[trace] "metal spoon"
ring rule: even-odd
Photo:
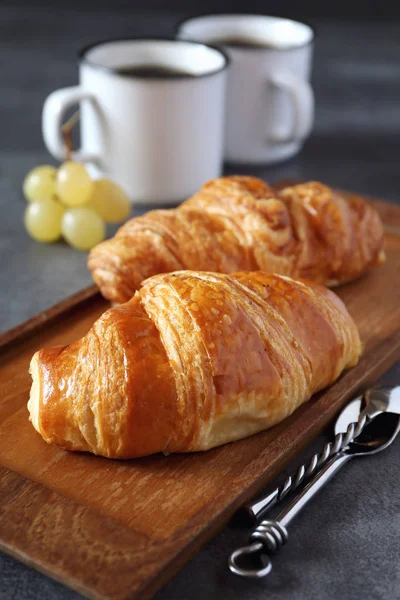
[[[357,437],[367,423],[382,412],[392,412],[400,415],[400,386],[394,387],[379,386],[368,390],[345,406],[338,418],[335,425],[335,439],[330,443],[326,444],[321,452],[313,455],[307,464],[301,465],[293,476],[289,476],[283,483],[271,492],[244,505],[242,510],[252,522],[259,522],[273,506],[282,500],[288,493],[292,492],[307,480],[335,454],[348,445],[351,440]]]
[[[340,414],[335,424],[335,434],[341,433],[345,433],[350,423],[358,419],[358,414],[366,414],[370,420],[374,418],[379,414],[385,412],[400,414],[400,386],[393,387],[383,386],[373,388],[369,389],[362,395],[347,404]],[[362,411],[363,404],[365,407]]]
[[[314,496],[333,476],[338,470],[352,458],[365,456],[369,454],[375,454],[382,451],[392,443],[400,431],[400,415],[393,413],[378,413],[365,427],[361,434],[345,448],[333,456],[326,464],[302,490],[285,508],[274,520],[264,520],[250,535],[250,545],[240,548],[232,553],[229,560],[229,567],[232,572],[241,576],[253,578],[260,578],[268,575],[272,568],[272,564],[269,558],[261,568],[251,569],[242,567],[237,563],[240,558],[257,555],[260,557],[277,551],[288,539],[288,533],[286,527]]]

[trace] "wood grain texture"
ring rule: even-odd
[[[359,365],[346,373],[329,389],[317,395],[277,427],[243,440],[202,453],[164,457],[159,455],[131,461],[119,462],[83,454],[70,454],[58,448],[46,445],[30,424],[26,407],[30,384],[28,365],[32,354],[37,348],[68,342],[83,335],[107,305],[98,295],[65,306],[67,310],[26,329],[26,335],[19,334],[0,349],[0,548],[92,598],[149,598],[227,521],[237,508],[270,481],[295,454],[319,433],[352,395],[371,384],[400,357],[400,242],[400,208],[381,202],[374,202],[387,226],[386,240],[387,263],[358,280],[337,290],[359,327],[365,350]]]

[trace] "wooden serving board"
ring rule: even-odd
[[[82,336],[108,305],[93,286],[0,337],[0,548],[21,560],[91,598],[108,599],[149,598],[212,536],[218,531],[241,505],[275,477],[287,462],[324,428],[349,398],[372,383],[400,357],[400,207],[373,200],[385,223],[387,262],[355,282],[341,287],[338,291],[358,325],[365,347],[363,356],[357,366],[343,375],[332,387],[316,396],[281,424],[270,430],[204,453],[152,457],[120,462],[84,454],[73,454],[45,444],[28,421],[27,403],[30,385],[28,366],[32,354],[41,347],[67,343]]]

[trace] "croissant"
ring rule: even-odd
[[[344,370],[357,362],[361,349],[357,328],[339,298],[326,288],[281,276],[259,272],[226,275],[215,273],[183,271],[155,276],[147,280],[129,302],[111,308],[102,315],[84,338],[70,345],[41,350],[33,356],[30,369],[33,380],[28,407],[33,425],[46,442],[57,444],[69,450],[86,451],[112,458],[131,458],[159,452],[183,452],[203,450],[242,438],[272,426],[288,416],[314,393],[332,383]]]
[[[297,278],[306,278],[329,286],[355,279],[370,266],[383,261],[383,227],[377,212],[362,199],[354,196],[346,200],[338,193],[323,184],[313,182],[287,187],[278,193],[262,181],[252,177],[234,176],[213,180],[177,209],[151,211],[126,223],[113,238],[100,244],[90,252],[88,266],[103,295],[114,302],[125,302],[131,298],[143,280],[155,274],[185,269],[229,273],[243,270],[273,272]]]

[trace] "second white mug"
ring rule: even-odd
[[[309,81],[311,68],[314,33],[309,25],[286,19],[257,15],[220,15],[197,16],[182,21],[176,30],[178,39],[192,40],[221,45],[231,58],[226,97],[225,159],[229,162],[247,164],[267,164],[284,160],[296,154],[311,131],[314,117],[314,97]]]
[[[184,200],[198,190],[204,182],[221,174],[223,157],[224,99],[227,57],[221,50],[195,42],[152,38],[146,39],[124,39],[96,43],[80,52],[80,85],[53,92],[47,99],[43,107],[42,127],[45,144],[52,155],[61,161],[66,157],[61,128],[67,108],[80,104],[81,148],[72,158],[87,163],[92,171],[112,178],[124,188],[133,201],[148,204],[169,204]]]

